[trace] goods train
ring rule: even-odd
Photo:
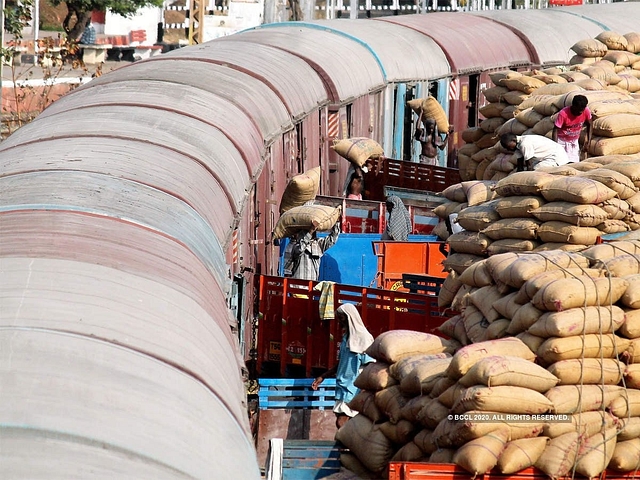
[[[418,153],[411,139],[416,119],[406,107],[407,100],[431,94],[441,102],[456,130],[440,165],[454,167],[461,129],[475,125],[490,71],[568,64],[572,44],[608,29],[623,33],[640,30],[640,2],[549,9],[438,13],[359,20],[318,21],[267,25],[127,66],[96,79],[57,102],[1,144],[0,355],[0,478],[190,478],[259,479],[258,465],[248,429],[242,375],[248,332],[243,326],[252,319],[255,277],[277,273],[278,248],[271,240],[281,195],[291,176],[320,165],[322,195],[339,196],[348,164],[330,149],[333,138],[364,136],[378,140],[388,157],[415,161]]]

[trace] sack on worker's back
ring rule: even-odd
[[[421,99],[414,99],[406,103],[416,114],[420,115],[421,108],[424,113],[423,118],[424,119],[430,118],[435,120],[438,131],[442,133],[447,133],[449,129],[449,123],[445,111],[436,98],[431,96]]]
[[[331,148],[344,158],[348,160],[356,166],[361,167],[365,165],[367,159],[375,159],[379,158],[384,154],[384,150],[375,140],[364,137],[355,137],[353,138],[335,140]]]
[[[308,231],[315,227],[316,231],[326,231],[331,229],[336,223],[340,217],[341,211],[341,206],[335,207],[320,205],[310,205],[308,206],[301,206],[292,208],[282,214],[275,227],[273,233],[275,239],[285,238],[294,235],[300,231]]]
[[[316,167],[293,177],[289,182],[283,194],[280,205],[280,214],[284,213],[294,207],[301,206],[307,202],[314,199],[319,189],[320,177],[321,172],[320,167]]]

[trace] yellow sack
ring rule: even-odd
[[[354,138],[335,140],[331,148],[344,158],[348,160],[355,165],[359,167],[364,166],[367,159],[376,159],[384,154],[384,150],[375,140],[364,137],[354,137]]]
[[[311,205],[309,206],[301,206],[292,208],[282,214],[275,227],[273,233],[274,238],[279,239],[291,236],[300,231],[311,230],[315,225],[316,231],[326,231],[331,229],[336,223],[340,217],[341,211],[341,207],[335,207],[319,205]]]
[[[283,194],[280,205],[280,212],[281,214],[294,207],[301,206],[308,201],[313,200],[318,192],[321,171],[319,166],[308,171],[293,177],[289,182]]]
[[[439,132],[447,133],[449,129],[449,124],[447,116],[443,108],[437,100],[434,97],[430,96],[423,99],[414,99],[408,102],[407,103],[410,108],[419,115],[421,110],[424,112],[423,119],[430,118],[435,120]]]

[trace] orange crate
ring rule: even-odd
[[[397,290],[402,289],[402,276],[407,273],[414,274],[420,274],[443,278],[447,276],[443,269],[442,262],[445,258],[442,242],[411,242],[380,241],[372,242],[374,253],[378,258],[378,288],[389,290]]]

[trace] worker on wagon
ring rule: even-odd
[[[364,353],[369,346],[373,343],[374,339],[365,326],[356,307],[352,304],[343,304],[336,311],[336,317],[343,332],[342,340],[340,344],[338,363],[322,375],[316,378],[312,384],[312,389],[317,390],[319,385],[328,377],[335,375],[336,379],[335,405],[333,410],[336,415],[336,428],[341,428],[347,421],[358,414],[347,405],[359,391],[353,384],[364,365],[376,361]]]
[[[320,238],[317,237],[315,225],[310,231],[301,231],[294,237],[292,237],[284,252],[283,264],[284,276],[304,280],[317,281],[319,276],[319,268],[321,259],[325,252],[337,242],[340,232],[340,220],[338,220],[326,237]]]
[[[393,195],[386,198],[386,208],[389,215],[385,230],[382,236],[382,240],[408,241],[408,236],[412,231],[411,219],[409,213],[400,198],[394,195]]]
[[[580,153],[579,140],[581,132],[583,126],[586,127],[586,139],[583,150],[586,152],[588,146],[591,139],[592,121],[592,116],[588,104],[588,98],[583,95],[574,95],[571,106],[565,107],[558,113],[555,121],[552,135],[552,139],[562,146],[567,154],[570,163],[580,162]]]
[[[347,199],[359,200],[363,200],[364,182],[364,173],[363,168],[359,167],[353,167],[349,169],[349,170],[345,184],[344,194]]]
[[[433,165],[437,165],[437,149],[443,150],[446,146],[449,134],[453,131],[453,127],[451,126],[443,139],[437,129],[436,121],[431,118],[424,119],[424,110],[421,110],[414,138],[421,143],[421,147],[420,162],[424,164]]]
[[[501,135],[500,142],[503,148],[515,153],[517,160],[517,171],[530,170],[535,170],[542,167],[550,167],[561,166],[569,163],[569,159],[564,149],[559,144],[544,136],[536,135],[531,135],[517,136],[512,133],[506,133]]]

